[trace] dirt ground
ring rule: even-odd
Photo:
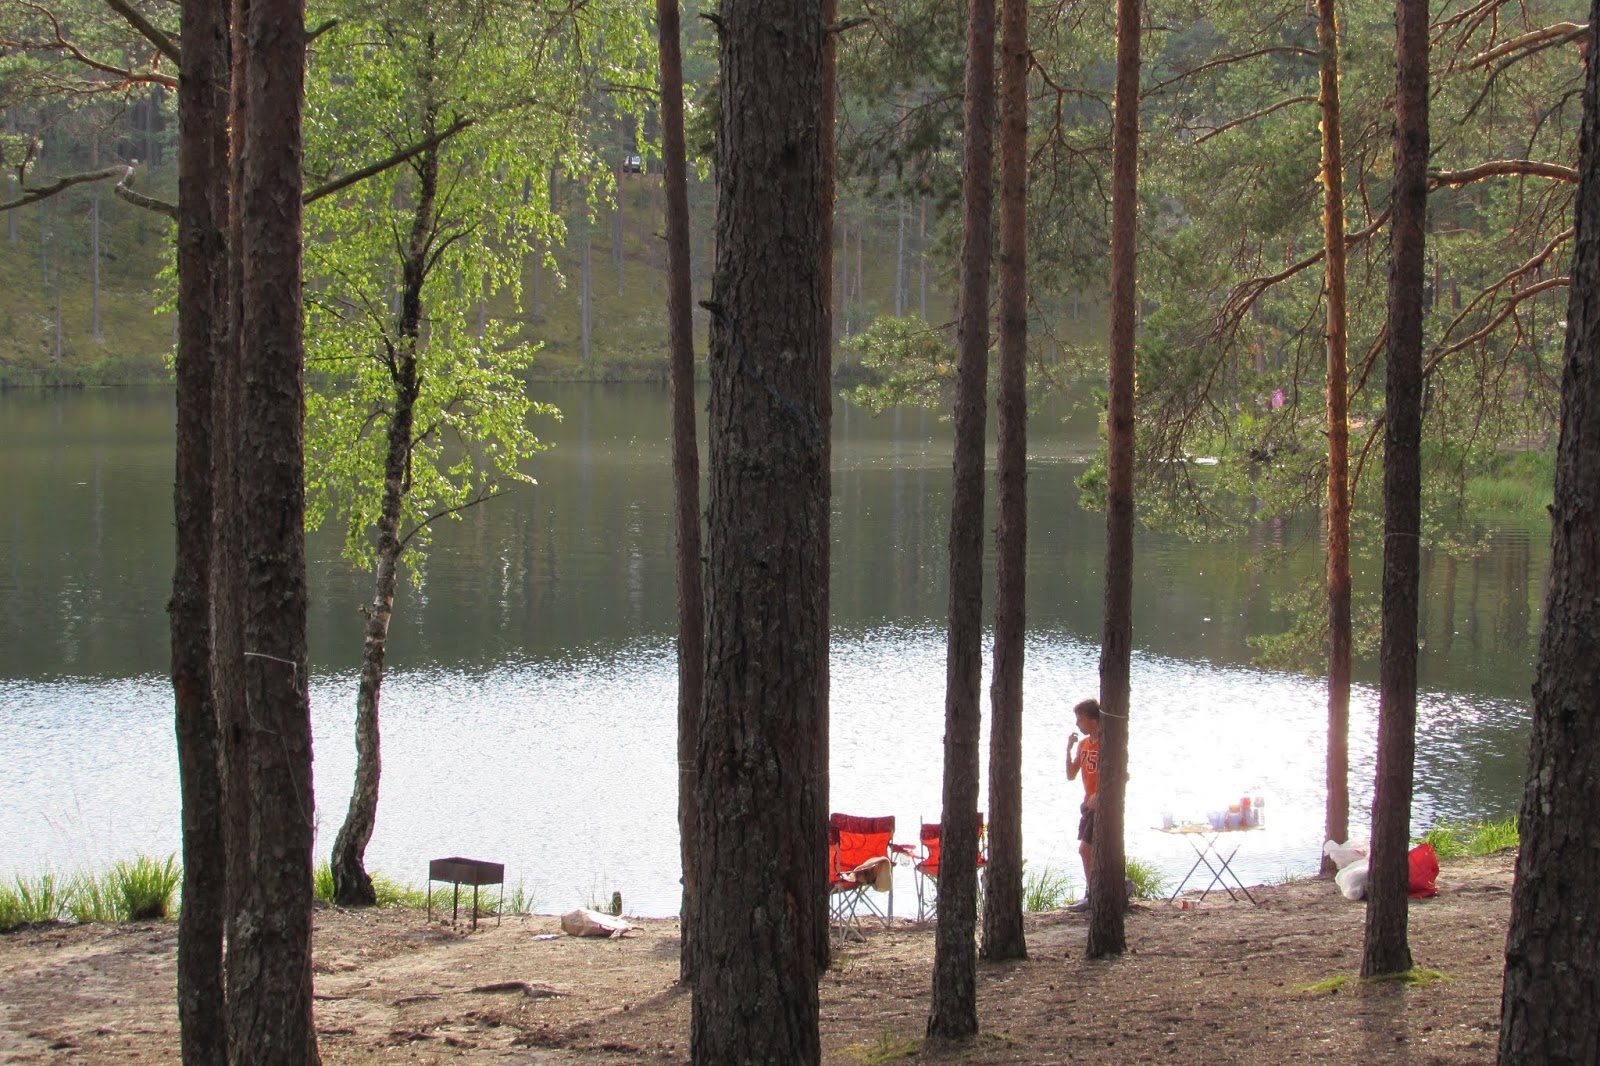
[[[1042,1066],[1053,1063],[1281,1064],[1307,1060],[1432,1065],[1493,1062],[1514,856],[1445,862],[1436,898],[1412,903],[1409,941],[1418,966],[1440,971],[1444,979],[1410,987],[1390,983],[1311,990],[1310,986],[1358,970],[1365,908],[1340,898],[1330,881],[1308,881],[1261,888],[1258,907],[1212,896],[1196,909],[1137,903],[1127,917],[1128,954],[1117,960],[1085,961],[1086,917],[1061,911],[1028,916],[1028,962],[978,965],[980,1038],[957,1046],[923,1042],[934,939],[930,927],[904,924],[845,945],[821,983],[823,1059],[840,1064],[903,1060]],[[320,910],[315,929],[316,1021],[325,1064],[408,1063],[620,1064],[687,1062],[689,997],[676,983],[678,926],[671,920],[644,921],[622,940],[562,937],[556,917],[511,917],[468,934],[411,911],[352,912]],[[35,928],[0,937],[0,1063],[174,1064],[178,1057],[174,995],[176,927],[165,924]]]

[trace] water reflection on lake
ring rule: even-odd
[[[665,392],[654,388],[541,387],[568,415],[544,431],[558,445],[536,463],[537,488],[472,512],[443,530],[418,587],[401,593],[384,696],[384,787],[368,865],[403,880],[421,880],[428,858],[460,853],[501,860],[547,910],[622,891],[630,913],[665,914],[677,909],[672,565]],[[164,616],[171,566],[171,396],[163,392],[0,393],[0,488],[13,503],[0,528],[0,706],[0,876],[177,850],[178,818]],[[1235,861],[1247,881],[1313,871],[1321,840],[1325,707],[1320,681],[1252,668],[1244,637],[1284,625],[1272,602],[1294,575],[1258,576],[1244,566],[1261,540],[1204,546],[1143,534],[1139,542],[1127,850],[1180,875],[1193,857],[1183,844],[1147,830],[1165,810],[1191,818],[1257,787],[1267,795],[1268,832],[1249,836]],[[948,427],[917,411],[870,418],[844,407],[836,419],[832,807],[854,813],[896,815],[904,841],[938,814],[942,747],[944,555],[949,459]],[[1512,813],[1520,790],[1535,617],[1546,552],[1538,530],[1511,529],[1475,560],[1427,560],[1415,822]],[[1080,787],[1061,772],[1070,705],[1096,690],[1103,522],[1078,508],[1072,482],[1094,445],[1093,420],[1039,419],[1033,428],[1023,841],[1031,869],[1053,864],[1080,880],[1074,835]],[[320,849],[330,845],[348,798],[359,614],[367,582],[338,560],[334,537],[312,538],[312,659]],[[1352,805],[1360,821],[1370,800],[1377,698],[1358,683],[1352,715]]]

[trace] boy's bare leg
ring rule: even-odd
[[[1092,844],[1088,841],[1080,841],[1079,849],[1085,876],[1085,889],[1079,901],[1071,909],[1079,911],[1087,910],[1087,903],[1091,881],[1092,865]]]

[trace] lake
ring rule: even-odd
[[[545,912],[622,892],[629,914],[666,915],[678,910],[675,745],[674,595],[667,391],[653,386],[537,385],[533,391],[566,414],[539,429],[554,447],[532,463],[533,485],[446,522],[417,576],[398,596],[383,703],[384,778],[368,868],[421,885],[430,858],[459,854],[500,861]],[[0,877],[98,866],[140,853],[164,856],[180,847],[166,611],[172,571],[173,394],[159,388],[0,393],[0,767]],[[1322,565],[1311,549],[1289,566],[1261,571],[1250,565],[1263,549],[1303,536],[1291,527],[1265,522],[1237,540],[1202,545],[1145,532],[1137,542],[1127,851],[1177,877],[1194,858],[1185,845],[1148,829],[1166,812],[1193,819],[1251,789],[1266,796],[1267,831],[1246,837],[1234,864],[1248,883],[1315,871],[1321,855],[1326,710],[1321,680],[1254,667],[1247,637],[1287,627],[1275,599]],[[872,416],[841,402],[834,420],[831,809],[898,818],[897,840],[915,841],[917,822],[938,820],[941,784],[950,428],[918,410]],[[1494,531],[1471,559],[1425,553],[1414,825],[1513,814],[1521,794],[1538,617],[1548,560],[1548,525],[1526,518]],[[1096,446],[1093,414],[1046,410],[1030,426],[1028,639],[1024,723],[1024,847],[1030,870],[1058,867],[1082,890],[1075,835],[1081,787],[1062,771],[1072,704],[1097,692],[1104,518],[1080,509],[1074,484]],[[336,531],[310,537],[312,699],[319,852],[330,849],[351,791],[355,672],[370,579],[341,561]],[[1362,835],[1371,801],[1377,706],[1375,662],[1357,662],[1352,708],[1352,807]],[[1376,596],[1380,560],[1356,558],[1356,596]],[[914,910],[907,871],[900,871],[896,911]]]

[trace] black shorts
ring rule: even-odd
[[[1095,810],[1085,803],[1080,805],[1080,820],[1078,828],[1078,839],[1083,842],[1091,842],[1093,838],[1093,832],[1095,816]]]

